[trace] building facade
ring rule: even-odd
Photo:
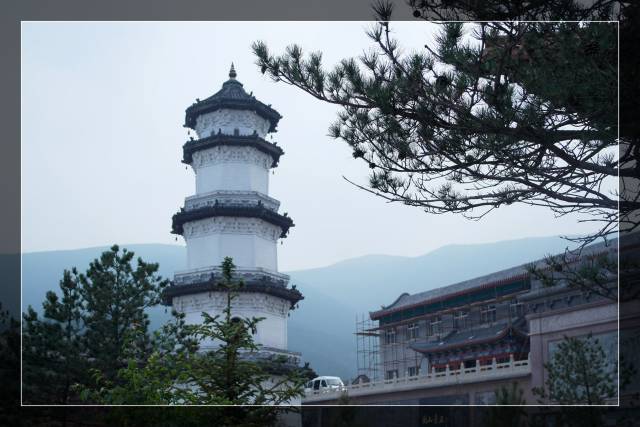
[[[547,378],[544,366],[551,358],[559,343],[566,337],[584,337],[589,335],[598,340],[607,357],[607,364],[616,382],[617,376],[619,336],[637,345],[640,322],[640,307],[634,299],[618,301],[621,290],[619,280],[634,280],[602,266],[618,264],[618,258],[637,259],[640,252],[640,234],[625,239],[619,248],[618,240],[588,247],[572,258],[562,257],[566,270],[552,267],[545,259],[414,295],[402,294],[391,304],[371,313],[372,327],[357,333],[377,336],[376,356],[377,364],[369,367],[369,375],[362,375],[346,390],[352,402],[363,404],[415,404],[420,405],[491,404],[496,402],[496,390],[516,382],[527,404],[540,404],[540,398],[532,393],[532,387],[543,387]],[[583,268],[598,270],[598,285],[589,288],[578,286],[573,274]],[[331,402],[336,397],[326,394],[306,396],[305,403],[318,404]],[[629,354],[627,360],[636,366],[640,361],[638,354]],[[619,396],[608,402],[616,405]],[[531,274],[533,265],[539,273]]]
[[[446,371],[487,365],[509,361],[526,359],[528,354],[527,329],[524,306],[519,297],[529,289],[530,279],[518,269],[513,269],[447,287],[413,295],[403,294],[395,302],[381,310],[370,313],[371,319],[377,320],[380,340],[380,376],[386,380],[404,377],[418,376],[422,373],[441,373]]]
[[[184,205],[172,218],[172,232],[183,237],[187,248],[187,270],[176,272],[172,284],[164,293],[164,302],[185,315],[185,321],[194,324],[200,323],[202,311],[212,315],[221,314],[226,305],[226,291],[218,285],[221,279],[220,266],[225,257],[231,257],[237,268],[235,277],[245,283],[232,305],[233,315],[243,318],[259,317],[265,319],[258,323],[253,340],[261,346],[261,357],[286,356],[292,364],[298,364],[299,354],[287,350],[287,321],[289,312],[303,297],[299,291],[288,286],[289,277],[278,272],[277,245],[279,240],[286,237],[294,222],[285,214],[278,213],[280,202],[269,196],[269,171],[277,166],[283,151],[278,145],[265,139],[268,134],[274,132],[281,117],[279,113],[244,90],[243,86],[236,78],[236,72],[232,64],[228,79],[217,93],[203,100],[198,100],[186,109],[185,126],[194,131],[197,137],[192,138],[183,145],[183,162],[191,167],[195,175],[195,194],[186,198]],[[200,346],[204,349],[215,346],[216,342],[205,342]]]

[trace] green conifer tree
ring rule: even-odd
[[[616,404],[613,400],[616,396],[617,390],[617,385],[615,381],[615,374],[598,339],[594,339],[590,334],[585,337],[565,337],[563,341],[558,344],[549,361],[545,366],[546,376],[545,386],[532,389],[533,393],[539,397],[541,403],[553,403],[563,405],[560,412],[563,425],[579,427],[601,426],[603,422],[604,408],[596,405]],[[587,405],[580,407],[570,405]]]
[[[87,370],[89,365],[83,336],[84,332],[83,308],[77,280],[77,270],[64,270],[60,285],[61,298],[53,291],[47,292],[43,307],[43,318],[39,317],[38,313],[31,307],[23,315],[23,402],[30,404],[60,404],[77,403],[78,399],[72,389],[73,384],[84,382],[88,379]]]
[[[599,223],[600,229],[582,242],[617,233],[618,225],[635,227],[638,221],[628,214],[640,208],[636,192],[614,191],[620,176],[624,185],[637,182],[636,153],[633,143],[618,145],[617,72],[617,27],[614,23],[540,22],[487,22],[476,24],[444,23],[434,42],[424,46],[424,50],[407,52],[393,35],[390,4],[382,2],[375,6],[378,22],[368,33],[374,46],[359,58],[346,58],[331,70],[323,67],[321,51],[304,55],[301,47],[292,44],[282,55],[272,55],[264,41],[252,44],[259,68],[275,81],[292,85],[320,100],[341,107],[337,120],[329,129],[330,136],[345,141],[353,151],[353,157],[371,168],[369,185],[354,183],[359,187],[389,201],[417,207],[429,213],[457,213],[477,219],[500,207],[517,203],[548,207],[558,215],[580,213],[582,219]],[[418,2],[421,8],[430,2]],[[453,2],[458,6],[470,2]]]
[[[262,318],[242,318],[233,316],[233,302],[244,284],[234,279],[235,266],[228,256],[221,265],[222,280],[218,285],[226,294],[226,306],[221,315],[212,316],[202,312],[202,324],[190,325],[185,323],[183,314],[174,313],[174,320],[157,333],[153,341],[153,350],[150,356],[144,361],[145,353],[134,349],[135,333],[128,334],[124,345],[133,349],[126,367],[120,369],[116,381],[111,380],[98,371],[94,371],[95,384],[83,391],[84,398],[107,404],[188,405],[237,405],[232,408],[219,408],[215,413],[198,411],[193,412],[189,422],[198,422],[204,416],[209,422],[213,414],[217,426],[261,426],[275,423],[278,415],[287,409],[286,404],[303,395],[303,385],[310,368],[292,366],[282,359],[261,360],[254,357],[260,348],[253,340],[253,333]],[[198,349],[203,342],[213,346],[211,350]],[[268,405],[264,406],[243,406],[239,405]]]
[[[0,302],[0,381],[2,385],[0,389],[0,420],[2,420],[8,425],[19,425],[21,420],[19,414],[16,410],[20,405],[20,383],[19,379],[20,373],[20,323],[12,316],[8,310],[4,310]]]
[[[135,268],[132,264],[134,253],[114,245],[110,250],[103,253],[100,258],[93,261],[85,274],[80,274],[77,278],[84,309],[83,319],[86,327],[85,340],[87,355],[92,361],[92,365],[110,379],[114,379],[118,370],[125,365],[124,348],[125,337],[132,329],[141,332],[135,335],[142,345],[148,350],[148,316],[144,310],[160,303],[161,291],[170,282],[157,274],[158,264],[145,262],[139,257]]]
[[[41,317],[31,306],[23,316],[23,331],[22,335],[23,351],[23,401],[27,403],[48,404],[80,403],[79,385],[90,383],[90,369],[97,369],[110,379],[115,379],[117,371],[124,365],[126,357],[125,337],[135,331],[136,345],[145,351],[149,349],[148,321],[145,309],[159,302],[161,291],[169,282],[157,275],[158,265],[147,263],[138,258],[136,268],[131,265],[134,254],[115,245],[93,261],[85,274],[79,273],[75,267],[70,271],[65,270],[60,285],[60,296],[51,290],[47,293]]]

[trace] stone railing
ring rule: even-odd
[[[195,283],[205,282],[214,279],[221,279],[221,269],[219,266],[211,267],[203,267],[195,269],[185,270],[175,272],[174,279],[174,285],[185,285]],[[289,280],[289,276],[285,274],[268,270],[260,267],[244,268],[240,267],[235,269],[235,277],[246,281],[254,279],[268,278],[275,284],[280,284],[285,287]]]
[[[525,376],[530,374],[530,360],[515,360],[511,358],[508,362],[497,363],[494,358],[493,363],[486,365],[480,365],[476,361],[476,367],[470,368],[449,369],[448,366],[443,372],[431,372],[415,376],[405,376],[392,379],[375,381],[347,386],[340,390],[324,390],[307,392],[302,403],[314,403],[324,401],[336,400],[344,393],[351,397],[399,392],[430,388],[498,380]]]
[[[217,203],[226,206],[258,206],[260,202],[266,208],[277,212],[280,202],[264,194],[254,191],[235,191],[219,190],[213,192],[190,196],[185,199],[185,209],[187,211],[209,206],[215,206]]]
[[[252,353],[252,357],[259,359],[281,359],[287,364],[294,366],[298,366],[301,362],[302,354],[299,352],[284,350],[271,347],[261,346],[258,351]]]

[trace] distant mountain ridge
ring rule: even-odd
[[[383,305],[388,305],[404,292],[412,294],[447,285],[536,260],[548,254],[562,252],[571,243],[558,237],[538,237],[483,244],[461,245],[448,245],[417,257],[371,255],[345,260],[326,267],[288,272],[292,281],[305,296],[298,309],[291,313],[289,324],[289,350],[302,352],[304,361],[309,361],[319,374],[338,375],[346,379],[356,376],[356,345],[354,333],[356,316],[379,309]],[[75,267],[84,272],[92,260],[109,247],[105,246],[73,250],[26,253],[22,256],[23,312],[29,304],[39,310],[47,290],[56,290],[64,269]],[[174,271],[185,269],[186,264],[186,250],[185,246],[156,244],[121,245],[147,261],[159,263],[161,276],[172,278]],[[169,308],[156,306],[149,313],[153,326],[157,327],[169,318]],[[0,266],[9,262],[8,254],[0,257]],[[4,295],[2,300],[15,300],[16,296]]]

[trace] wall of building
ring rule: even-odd
[[[390,405],[477,405],[495,404],[495,392],[503,387],[511,388],[513,383],[517,383],[517,388],[522,390],[524,399],[527,404],[536,404],[536,399],[531,392],[530,376],[520,377],[474,383],[452,384],[429,388],[421,388],[413,390],[354,396],[349,396],[350,403],[358,405],[371,405],[375,404]],[[334,404],[338,401],[325,400],[317,404],[328,405]]]
[[[609,359],[615,363],[618,359],[617,335],[618,331],[617,302],[601,299],[590,304],[584,304],[547,311],[540,313],[534,313],[527,316],[530,324],[530,339],[532,374],[531,387],[543,387],[547,378],[546,371],[543,366],[550,361],[554,347],[566,337],[582,337],[591,334],[599,340]]]
[[[424,360],[423,355],[408,347],[417,342],[438,342],[444,337],[456,330],[475,330],[510,321],[515,322],[524,315],[525,309],[521,306],[519,312],[510,306],[517,301],[517,296],[497,300],[491,300],[483,304],[475,304],[471,306],[461,307],[457,310],[438,312],[418,318],[414,322],[408,321],[398,325],[382,326],[380,332],[380,367],[379,372],[382,379],[388,377],[388,370],[398,370],[398,377],[407,376],[410,367],[419,366],[421,373],[430,368],[428,360]],[[408,331],[408,324],[418,324],[418,338],[410,338]],[[396,330],[396,343],[387,343],[387,331],[392,329]],[[490,307],[495,308],[495,315],[483,316],[482,311]],[[456,319],[456,315],[462,312],[466,313],[466,317]],[[439,322],[437,327],[432,323],[439,317]]]
[[[613,272],[602,269],[603,277],[608,280],[597,292],[572,286],[566,271],[556,270],[552,272],[556,281],[552,287],[529,276],[527,290],[504,297],[492,297],[480,303],[409,318],[423,307],[418,304],[430,304],[430,308],[444,297],[450,304],[459,293],[464,282],[440,289],[437,295],[402,295],[390,308],[377,311],[372,318],[388,322],[380,325],[379,332],[381,366],[377,380],[384,378],[385,369],[397,369],[400,381],[387,381],[364,388],[358,385],[350,389],[352,402],[358,404],[404,404],[437,405],[490,403],[493,392],[500,384],[508,386],[512,380],[493,381],[472,379],[473,383],[446,385],[437,382],[437,378],[448,378],[448,375],[420,378],[401,378],[407,375],[408,367],[416,365],[416,353],[408,348],[413,342],[430,343],[441,341],[449,333],[455,330],[454,313],[464,310],[468,313],[463,330],[475,330],[510,321],[529,334],[527,372],[517,380],[528,404],[539,404],[539,397],[532,394],[532,387],[543,387],[547,378],[544,365],[550,361],[554,351],[565,337],[584,337],[591,334],[602,346],[615,379],[619,350],[626,351],[623,364],[634,366],[640,365],[640,301],[632,300],[617,304],[618,278]],[[615,259],[616,247],[600,245],[586,250],[581,254],[587,266],[602,253]],[[638,283],[636,264],[621,275],[619,281],[628,287]],[[428,323],[438,315],[440,322],[440,333],[427,334]],[[637,387],[629,385],[620,390],[622,403],[631,398]],[[631,259],[637,259],[638,246],[629,245],[620,253]],[[495,306],[495,319],[482,316],[482,309],[488,305]],[[409,323],[417,323],[419,332],[415,339],[407,333]],[[319,404],[331,404],[330,400],[309,396],[310,401]],[[395,330],[395,341],[390,343],[386,337],[389,330]],[[473,286],[483,285],[478,278]],[[573,260],[578,269],[582,264]],[[541,268],[545,268],[545,263],[541,261]],[[640,378],[640,374],[635,374],[635,379]]]

